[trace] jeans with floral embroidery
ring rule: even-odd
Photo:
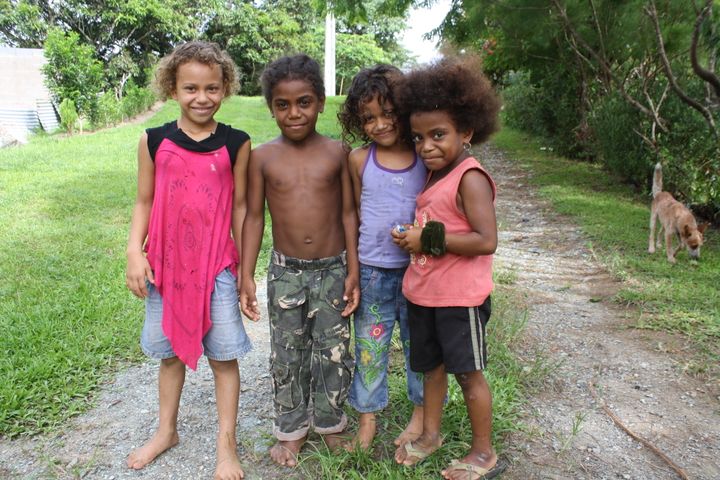
[[[361,264],[360,273],[361,297],[360,305],[354,316],[355,354],[355,369],[348,401],[353,408],[362,413],[376,412],[386,407],[388,403],[388,367],[392,336],[395,325],[399,323],[401,340],[404,353],[408,397],[414,405],[423,405],[423,395],[422,374],[411,371],[409,363],[409,333],[406,300],[402,293],[402,284],[405,268],[388,269]]]

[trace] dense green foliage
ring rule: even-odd
[[[231,55],[241,72],[241,93],[247,95],[257,95],[260,91],[258,79],[265,65],[276,58],[285,54],[305,52],[315,57],[322,51],[322,32],[315,36],[317,20],[312,16],[309,25],[302,25],[288,12],[282,8],[265,5],[258,7],[248,3],[242,3],[217,12],[209,22],[203,34],[204,38],[217,43]]]
[[[98,96],[104,87],[103,68],[99,60],[95,58],[93,50],[89,45],[80,43],[78,34],[74,32],[66,33],[57,28],[51,29],[45,42],[45,55],[47,62],[43,67],[47,85],[56,102],[60,103],[63,99],[70,99],[74,104],[79,114],[88,117],[92,120],[96,117],[98,106]]]
[[[62,0],[58,1],[0,0],[0,43],[20,47],[44,47],[49,61],[46,72],[50,78],[49,86],[58,103],[67,97],[74,102],[81,117],[89,121],[91,129],[108,125],[138,113],[131,106],[149,104],[147,91],[142,92],[143,101],[138,101],[138,87],[148,86],[156,61],[184,40],[203,38],[216,42],[229,52],[240,69],[241,94],[254,95],[259,93],[258,77],[266,64],[282,55],[303,52],[323,62],[325,14],[328,4],[338,17],[337,58],[337,85],[346,86],[361,67],[387,61],[404,66],[409,60],[408,52],[398,44],[410,2],[403,0],[347,0],[329,3],[312,0],[270,0],[258,3],[205,0],[191,2],[187,0],[112,2],[98,2],[94,0]],[[129,102],[124,98],[128,95],[135,95]]]
[[[247,95],[257,95],[260,91],[258,79],[265,65],[282,55],[303,52],[323,63],[325,18],[321,9],[316,9],[310,0],[295,0],[290,2],[263,2],[259,7],[249,3],[235,4],[215,12],[202,33],[202,37],[215,42],[228,51],[238,66],[241,73],[241,93]],[[408,61],[408,53],[398,45],[398,36],[403,28],[404,12],[394,16],[378,16],[370,22],[359,17],[347,18],[339,18],[336,41],[336,74],[339,93],[342,85],[348,86],[351,79],[362,67],[382,62],[392,62],[402,65]],[[371,14],[381,6],[378,0],[368,2]]]
[[[95,57],[104,64],[107,81],[121,92],[125,82],[133,77],[141,86],[146,83],[148,71],[157,60],[157,56],[169,51],[176,43],[194,37],[204,21],[208,9],[217,3],[213,0],[148,0],[138,1],[58,0],[0,0],[0,43],[25,48],[42,48],[48,33],[53,28],[78,34],[82,43],[91,47],[95,53]]]
[[[714,70],[720,38],[717,26],[719,17],[711,2],[635,0],[620,2],[613,0],[510,0],[499,2],[488,0],[457,0],[440,30],[444,40],[483,54],[485,68],[503,88],[508,124],[544,137],[548,146],[571,157],[597,160],[629,182],[644,190],[649,188],[653,164],[660,160],[665,166],[666,187],[683,201],[691,203],[710,217],[720,213],[720,132],[717,128],[720,82]],[[697,35],[697,64],[709,72],[706,81],[691,66],[693,35]]]
[[[66,132],[70,134],[74,133],[79,117],[74,102],[70,99],[65,97],[60,104],[58,110],[60,118],[60,125]]]

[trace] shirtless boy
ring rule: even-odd
[[[318,115],[324,108],[324,86],[318,63],[304,54],[279,59],[268,65],[261,77],[263,93],[281,132],[279,137],[253,150],[248,171],[247,213],[243,230],[243,250],[240,300],[242,311],[254,321],[260,319],[254,276],[264,225],[264,206],[266,199],[272,220],[273,251],[268,273],[268,305],[271,334],[271,366],[276,417],[273,430],[278,442],[270,450],[271,458],[280,465],[297,466],[297,456],[312,426],[332,449],[342,445],[347,421],[342,409],[349,388],[353,364],[349,351],[350,330],[349,317],[359,303],[359,265],[357,255],[358,226],[346,156],[341,143],[321,135],[315,129]]]

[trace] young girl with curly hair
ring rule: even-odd
[[[126,284],[133,294],[145,300],[146,311],[140,346],[147,355],[160,360],[159,379],[159,425],[153,437],[127,457],[127,466],[140,470],[162,453],[178,443],[177,418],[186,365],[195,370],[200,355],[206,355],[214,375],[219,426],[215,479],[242,479],[244,474],[239,462],[235,435],[240,381],[237,361],[252,348],[244,329],[238,303],[237,269],[245,210],[245,193],[250,140],[246,133],[217,122],[214,117],[224,99],[238,90],[236,69],[230,57],[213,43],[195,41],[181,45],[161,61],[156,73],[156,85],[163,99],[171,97],[180,105],[180,118],[156,128],[150,128],[141,137],[138,148],[138,187],[128,242]]]
[[[472,440],[469,454],[453,461],[441,474],[448,480],[491,478],[503,471],[506,465],[499,462],[491,443],[492,396],[483,374],[487,361],[485,328],[490,316],[490,294],[492,290],[492,260],[497,244],[497,230],[494,206],[496,190],[494,181],[472,154],[471,144],[484,141],[496,130],[499,101],[490,83],[478,67],[467,61],[445,59],[433,65],[407,74],[397,87],[395,98],[403,121],[408,127],[416,151],[431,172],[417,200],[414,224],[404,232],[393,232],[394,242],[411,254],[411,261],[403,281],[403,292],[408,301],[410,332],[410,363],[413,370],[424,373],[424,416],[422,433],[416,440],[400,445],[395,454],[396,462],[408,466],[417,463],[442,446],[441,416],[448,385],[447,374],[454,374],[462,390],[472,430]]]
[[[358,137],[367,143],[349,152],[349,164],[356,205],[360,221],[358,250],[360,263],[360,279],[361,293],[360,304],[354,316],[355,354],[355,369],[348,402],[360,413],[358,432],[349,448],[369,449],[376,434],[376,413],[388,405],[388,369],[391,341],[395,324],[399,324],[401,341],[404,350],[408,397],[413,404],[413,412],[408,425],[395,441],[396,445],[413,440],[421,433],[423,415],[422,376],[409,368],[409,336],[406,299],[402,294],[402,280],[409,261],[408,253],[393,244],[390,232],[395,226],[411,223],[415,208],[415,198],[425,182],[427,171],[411,145],[401,133],[393,101],[393,85],[402,75],[398,69],[389,65],[378,65],[362,70],[354,77],[345,102],[338,116],[343,129],[343,138],[348,145]]]

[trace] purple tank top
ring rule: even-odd
[[[360,203],[359,254],[360,262],[367,265],[384,268],[400,268],[409,264],[409,255],[392,242],[391,229],[398,224],[413,223],[417,196],[426,182],[427,170],[416,154],[412,165],[405,169],[399,170],[388,169],[377,163],[376,146],[373,142],[370,148],[361,173],[362,187]]]

